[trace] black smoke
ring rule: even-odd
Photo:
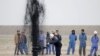
[[[28,26],[30,30],[31,29],[30,33],[32,42],[32,48],[33,46],[32,51],[32,55],[34,56],[38,56],[38,51],[40,50],[38,42],[39,32],[39,26],[41,19],[43,21],[44,18],[40,19],[40,16],[44,17],[45,12],[44,9],[44,5],[43,4],[38,1],[40,0],[27,0],[26,11],[24,25],[24,31],[28,30],[27,29],[26,27]]]

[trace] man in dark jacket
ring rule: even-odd
[[[61,56],[61,52],[62,44],[61,42],[62,38],[60,34],[59,35],[59,30],[56,30],[56,35],[58,38],[61,45],[60,46],[60,54]]]
[[[61,54],[61,49],[62,45],[61,40],[61,36],[58,32],[58,30],[56,30],[56,33],[54,35],[54,40],[55,42],[54,43],[56,51],[56,56],[60,56]]]

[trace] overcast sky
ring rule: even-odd
[[[46,0],[44,1],[46,13],[44,23],[46,25],[100,25],[100,0]],[[0,0],[0,25],[22,25],[23,23],[25,12],[26,6],[26,2],[27,4],[26,0]]]

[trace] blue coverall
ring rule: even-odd
[[[72,50],[72,54],[74,54],[75,48],[75,43],[77,39],[77,36],[75,34],[71,34],[69,37],[70,42],[69,40],[69,46],[67,51],[67,55],[71,54],[70,53],[71,48]]]
[[[41,48],[42,48],[40,52],[40,53],[44,54],[44,50],[45,44],[45,34],[43,33],[42,32],[39,36],[39,43]]]
[[[79,35],[80,47],[86,47],[86,43],[87,37],[85,33],[83,33]]]
[[[41,47],[45,47],[45,34],[41,33],[39,36],[39,40],[40,44]]]
[[[85,33],[81,33],[79,36],[80,45],[79,50],[79,52],[80,56],[81,56],[82,51],[83,51],[83,55],[85,56],[86,54],[85,50],[86,48],[86,43],[87,37]]]
[[[96,53],[98,49],[98,44],[99,40],[98,36],[93,36],[91,39],[92,44],[90,54],[90,56],[92,56],[93,52],[94,52],[94,55],[93,56],[96,55]]]

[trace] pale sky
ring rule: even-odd
[[[100,0],[46,0],[44,1],[46,13],[44,23],[46,25],[100,25],[100,21],[99,23],[100,19]],[[26,2],[27,4],[26,0],[0,0],[0,25],[22,25],[23,23],[25,12],[26,6]]]

